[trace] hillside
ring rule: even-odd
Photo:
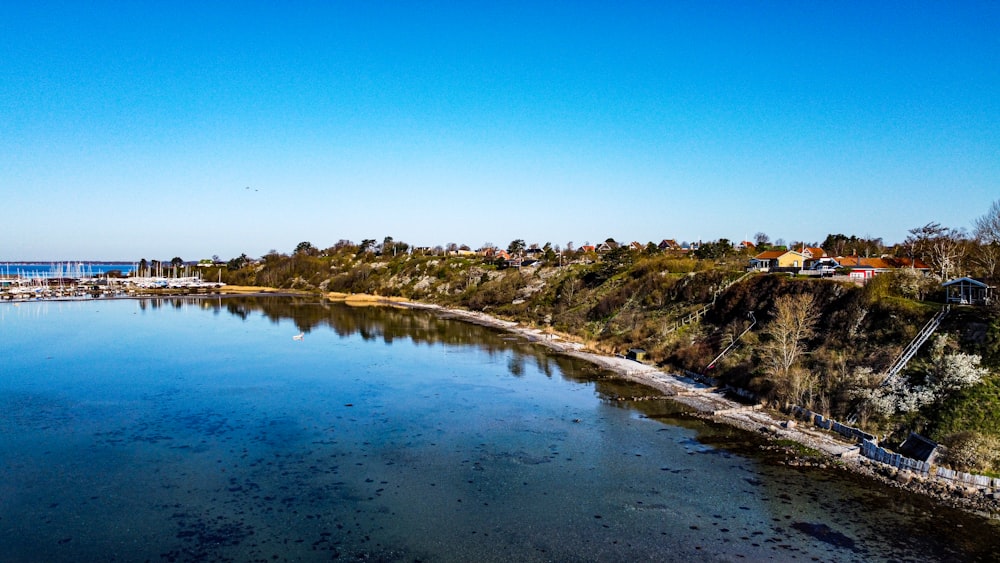
[[[322,252],[311,249],[289,255],[271,253],[256,264],[237,264],[204,274],[230,283],[323,292],[362,293],[401,297],[482,312],[569,335],[597,352],[622,354],[631,349],[644,349],[646,360],[669,369],[706,373],[732,386],[748,389],[773,407],[797,404],[840,420],[852,420],[867,431],[898,443],[912,430],[951,446],[951,464],[958,469],[1000,472],[1000,461],[994,453],[1000,438],[1000,324],[996,309],[955,307],[932,339],[923,345],[899,377],[884,385],[883,373],[943,305],[935,282],[913,279],[912,273],[881,274],[863,286],[844,280],[797,277],[784,274],[744,274],[745,257],[698,259],[685,254],[619,249],[601,256],[578,253],[572,261],[543,255],[529,267],[506,267],[507,262],[475,256],[402,254],[387,257],[347,245]],[[708,367],[725,350],[724,356]]]

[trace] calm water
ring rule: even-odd
[[[279,560],[477,561],[892,560],[993,560],[1000,545],[998,525],[839,472],[790,469],[763,455],[753,436],[696,421],[670,402],[615,402],[608,397],[646,393],[582,363],[550,354],[501,333],[408,310],[319,305],[286,298],[40,302],[0,305],[0,561]]]

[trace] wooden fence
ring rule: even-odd
[[[798,406],[793,406],[791,409],[792,414],[797,418],[810,421],[816,426],[826,430],[830,430],[856,441],[861,442],[867,440],[874,443],[878,440],[872,435],[864,432],[859,429],[839,423],[820,414]]]
[[[869,459],[901,469],[921,474],[927,477],[959,483],[972,486],[1000,491],[1000,478],[995,478],[951,470],[943,467],[936,467],[927,462],[923,462],[886,449],[877,445],[877,439],[872,435],[855,428],[845,425],[802,407],[794,406],[791,410],[791,414],[799,419],[811,421],[817,427],[836,432],[846,437],[859,441],[861,455]]]
[[[926,476],[930,474],[931,466],[929,463],[919,461],[885,449],[879,446],[870,440],[863,440],[861,447],[861,454],[867,458],[898,468],[920,473]]]

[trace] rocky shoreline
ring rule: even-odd
[[[433,304],[394,300],[385,304],[432,311],[443,317],[451,318],[508,331],[558,352],[587,361],[610,371],[621,377],[653,388],[668,398],[693,408],[696,416],[765,436],[770,442],[791,441],[821,454],[817,456],[802,456],[789,449],[787,464],[791,466],[812,466],[847,470],[899,489],[929,497],[943,504],[989,518],[1000,519],[1000,492],[947,482],[889,466],[861,456],[859,445],[845,439],[838,434],[793,421],[780,413],[742,404],[726,397],[720,390],[686,377],[666,373],[656,367],[617,356],[610,356],[585,350],[583,345],[555,332],[522,326],[516,322],[502,320],[483,313],[447,308]]]

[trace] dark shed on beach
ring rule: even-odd
[[[924,462],[932,463],[937,452],[938,444],[920,435],[911,432],[907,438],[898,449],[898,453],[909,458]]]
[[[643,361],[647,359],[647,353],[644,349],[638,348],[633,348],[628,350],[626,357],[627,359],[635,361]]]

